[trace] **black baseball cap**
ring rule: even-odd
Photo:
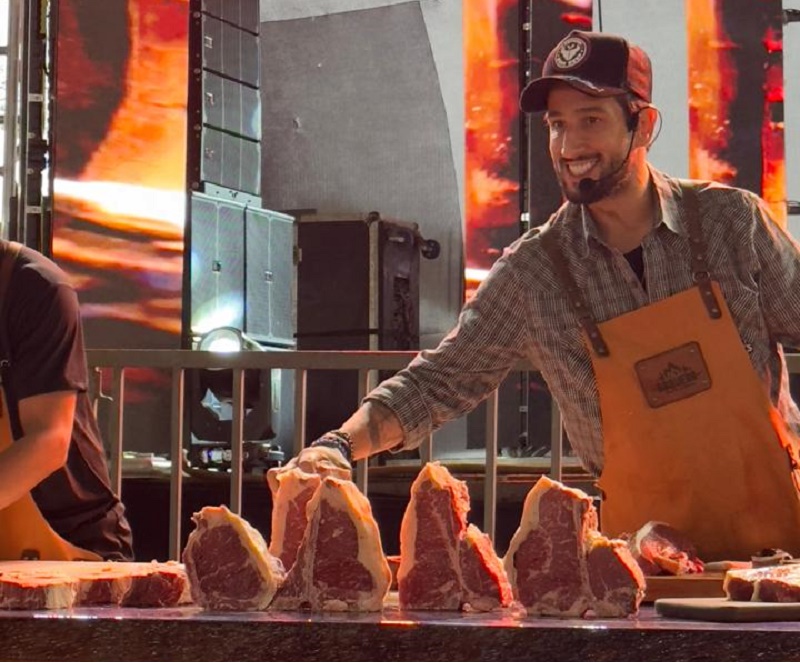
[[[550,52],[543,66],[542,76],[530,82],[523,90],[520,99],[520,108],[526,112],[540,112],[546,110],[549,90],[554,81],[561,81],[589,95],[604,97],[630,94],[645,105],[650,104],[652,99],[652,71],[650,59],[644,51],[621,37],[604,33],[573,30]]]

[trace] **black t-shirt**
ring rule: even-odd
[[[30,492],[45,518],[58,534],[73,544],[92,551],[107,559],[133,559],[131,533],[121,502],[112,491],[100,433],[87,395],[88,377],[78,299],[65,274],[51,261],[39,253],[23,247],[17,258],[6,293],[7,302],[3,303],[5,334],[0,335],[0,354],[10,362],[3,375],[14,440],[23,437],[18,415],[18,402],[29,397],[59,391],[77,391],[77,401],[71,442],[65,466],[50,475]]]
[[[645,285],[645,269],[643,257],[643,248],[640,244],[640,246],[627,253],[623,254],[631,266],[631,267],[644,287]]]

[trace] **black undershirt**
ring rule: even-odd
[[[645,286],[644,271],[643,248],[640,244],[640,246],[624,254],[624,256],[637,276],[642,285]]]

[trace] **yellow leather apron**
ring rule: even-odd
[[[42,515],[32,496],[28,493],[17,501],[4,509],[0,510],[0,560],[38,559],[47,560],[99,560],[100,556],[70,544],[55,532]],[[0,305],[3,302],[11,272],[11,268],[19,250],[19,244],[0,242]],[[4,391],[0,380],[0,454],[10,447],[13,442],[9,413]]]
[[[746,559],[765,547],[777,547],[800,556],[800,496],[798,492],[798,442],[770,402],[767,389],[754,370],[720,290],[705,266],[705,247],[700,228],[695,191],[684,188],[691,217],[687,221],[692,249],[693,272],[698,286],[602,323],[595,323],[561,260],[562,280],[578,301],[578,312],[592,360],[600,401],[605,461],[599,484],[604,498],[601,505],[601,529],[610,537],[632,532],[650,520],[664,521],[690,536],[703,560]]]

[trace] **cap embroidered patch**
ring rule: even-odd
[[[557,68],[564,70],[572,69],[577,66],[586,59],[589,51],[589,45],[586,40],[576,36],[564,39],[554,57],[554,63]]]

